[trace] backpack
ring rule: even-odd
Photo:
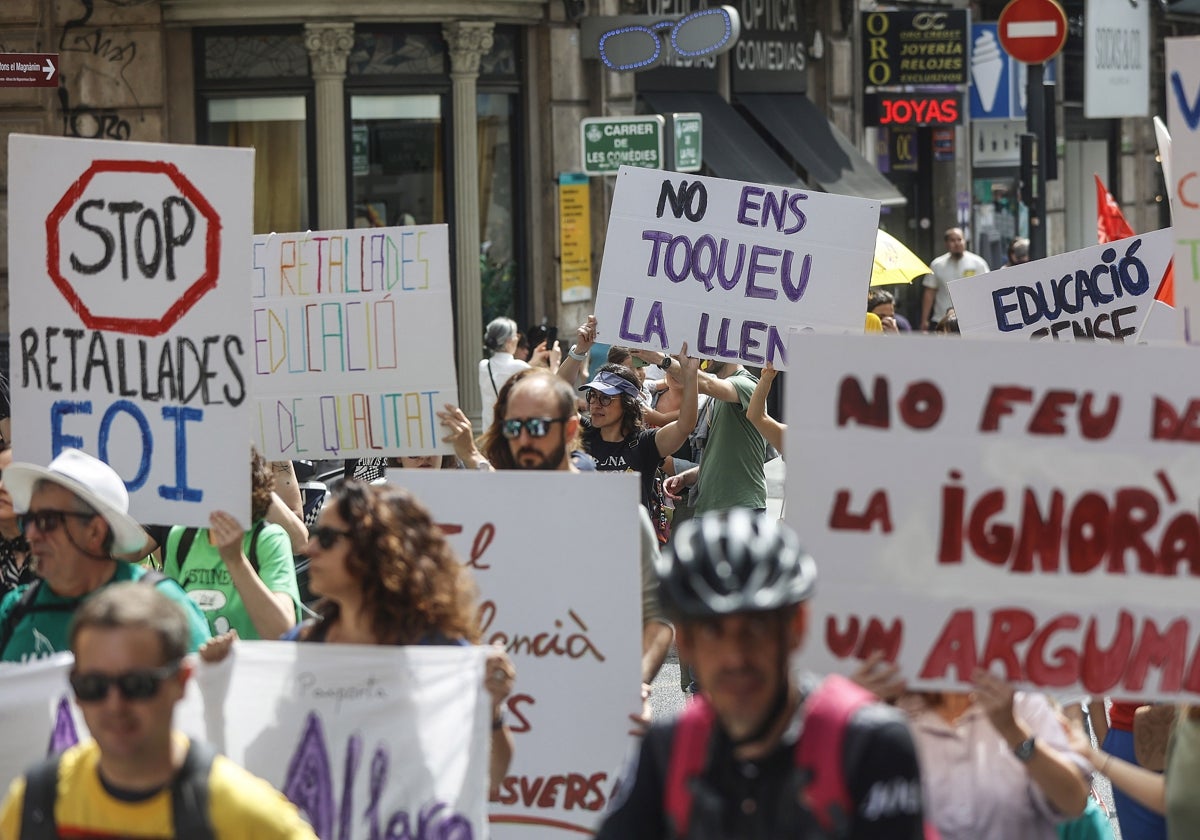
[[[171,784],[173,837],[191,840],[209,840],[215,836],[208,819],[208,780],[215,752],[209,745],[192,741],[183,763]],[[61,756],[55,754],[35,766],[26,775],[26,783],[22,810],[20,840],[56,840],[59,836],[54,813],[58,790],[58,773]]]
[[[28,585],[0,625],[0,655],[2,655],[16,628],[27,614],[39,612],[72,612],[78,607],[79,601],[42,605],[34,605],[37,595],[43,582],[42,578],[37,578]],[[155,569],[146,569],[145,573],[137,581],[155,586],[168,578]]]
[[[187,557],[198,534],[199,528],[189,527],[183,530],[176,548],[175,558],[178,569],[182,572]],[[265,519],[259,519],[254,525],[251,532],[251,542],[248,556],[248,560],[256,575],[260,572],[257,557],[257,538],[267,523]],[[166,561],[164,555],[164,567]]]
[[[842,763],[842,743],[848,722],[856,710],[877,700],[872,693],[840,675],[829,675],[809,696],[806,705],[804,726],[795,746],[795,765],[806,772],[810,780],[804,791],[805,804],[826,831],[844,832],[854,806],[845,781]],[[690,821],[693,797],[690,782],[704,770],[710,737],[716,717],[713,707],[698,694],[678,720],[667,767],[664,809],[679,837],[686,837]]]

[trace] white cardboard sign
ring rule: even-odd
[[[879,203],[859,198],[622,166],[618,174],[598,286],[596,313],[601,340],[609,343],[677,352],[686,341],[689,355],[759,366],[770,360],[781,370],[790,368],[787,333],[793,329],[861,333],[878,229]]]
[[[254,237],[252,294],[253,302],[251,365],[255,436],[267,457],[277,459],[381,457],[447,452],[435,414],[446,403],[458,404],[454,356],[447,227],[443,225],[418,226],[266,235]]]
[[[852,659],[881,649],[916,687],[964,686],[976,666],[995,671],[1015,684],[1054,691],[1164,700],[1200,696],[1200,615],[1193,592],[1200,573],[1200,400],[1190,348],[1146,347],[1136,354],[1103,344],[1040,345],[965,341],[917,337],[895,342],[884,355],[870,338],[799,336],[803,351],[829,362],[794,372],[788,390],[788,518],[816,559],[820,575],[805,662],[817,669],[849,671]]]
[[[1200,244],[1200,178],[1197,173],[1200,162],[1200,38],[1166,38],[1166,81],[1167,123],[1170,134],[1170,183],[1172,223],[1176,235],[1174,301],[1181,332],[1180,337],[1189,344],[1200,344],[1200,264],[1194,256]]]
[[[1133,343],[1147,315],[1174,249],[1173,230],[1169,228],[1001,269],[983,275],[951,281],[949,288],[962,334],[1007,339],[1068,341],[1105,340],[1116,343]]]
[[[9,210],[11,379],[15,457],[44,465],[63,449],[76,446],[109,462],[123,478],[130,492],[130,512],[142,522],[206,527],[211,510],[226,509],[248,526],[250,516],[248,454],[248,430],[249,318],[246,314],[246,272],[250,246],[254,151],[250,150],[12,135],[9,140],[10,195],[21,197]]]
[[[512,471],[477,473],[389,470],[388,479],[414,493],[429,509],[473,574],[481,593],[482,643],[506,646],[517,668],[516,686],[507,706],[516,754],[497,798],[490,803],[492,835],[497,840],[545,840],[575,837],[596,830],[613,791],[615,776],[630,746],[628,715],[640,709],[640,615],[638,491],[634,475],[582,475]],[[603,533],[581,537],[578,512],[603,511]]]

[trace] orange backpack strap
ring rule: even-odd
[[[664,801],[664,811],[677,837],[687,837],[693,798],[690,782],[703,771],[708,752],[709,741],[715,721],[715,711],[702,695],[697,694],[677,720],[668,763]]]
[[[872,693],[846,678],[831,674],[811,693],[806,702],[803,729],[796,745],[796,765],[807,772],[809,780],[804,792],[807,807],[826,830],[841,830],[848,823],[854,807],[845,779],[843,740],[848,723],[856,710],[876,700]]]

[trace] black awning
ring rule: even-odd
[[[704,164],[718,177],[781,186],[807,186],[788,164],[777,155],[737,111],[718,95],[711,92],[642,91],[641,96],[658,113],[697,112],[702,115],[702,156]]]
[[[901,205],[906,203],[905,197],[861,154],[844,134],[804,95],[791,93],[777,94],[742,94],[736,98],[750,113],[753,118],[784,147],[806,173],[809,180],[827,192],[879,200],[882,205]]]

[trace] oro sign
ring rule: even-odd
[[[250,280],[254,152],[249,150],[11,135],[9,139],[10,194],[22,198],[9,209],[10,380],[19,459],[44,465],[67,448],[81,449],[110,464],[122,478],[130,495],[130,511],[140,522],[206,526],[212,510],[228,510],[246,527],[251,523],[246,447],[229,443],[250,440],[251,381]]]
[[[88,328],[116,330],[157,337],[175,325],[199,298],[216,287],[221,241],[221,222],[212,206],[174,164],[158,161],[97,160],[69,188],[46,219],[47,269],[52,281]]]

